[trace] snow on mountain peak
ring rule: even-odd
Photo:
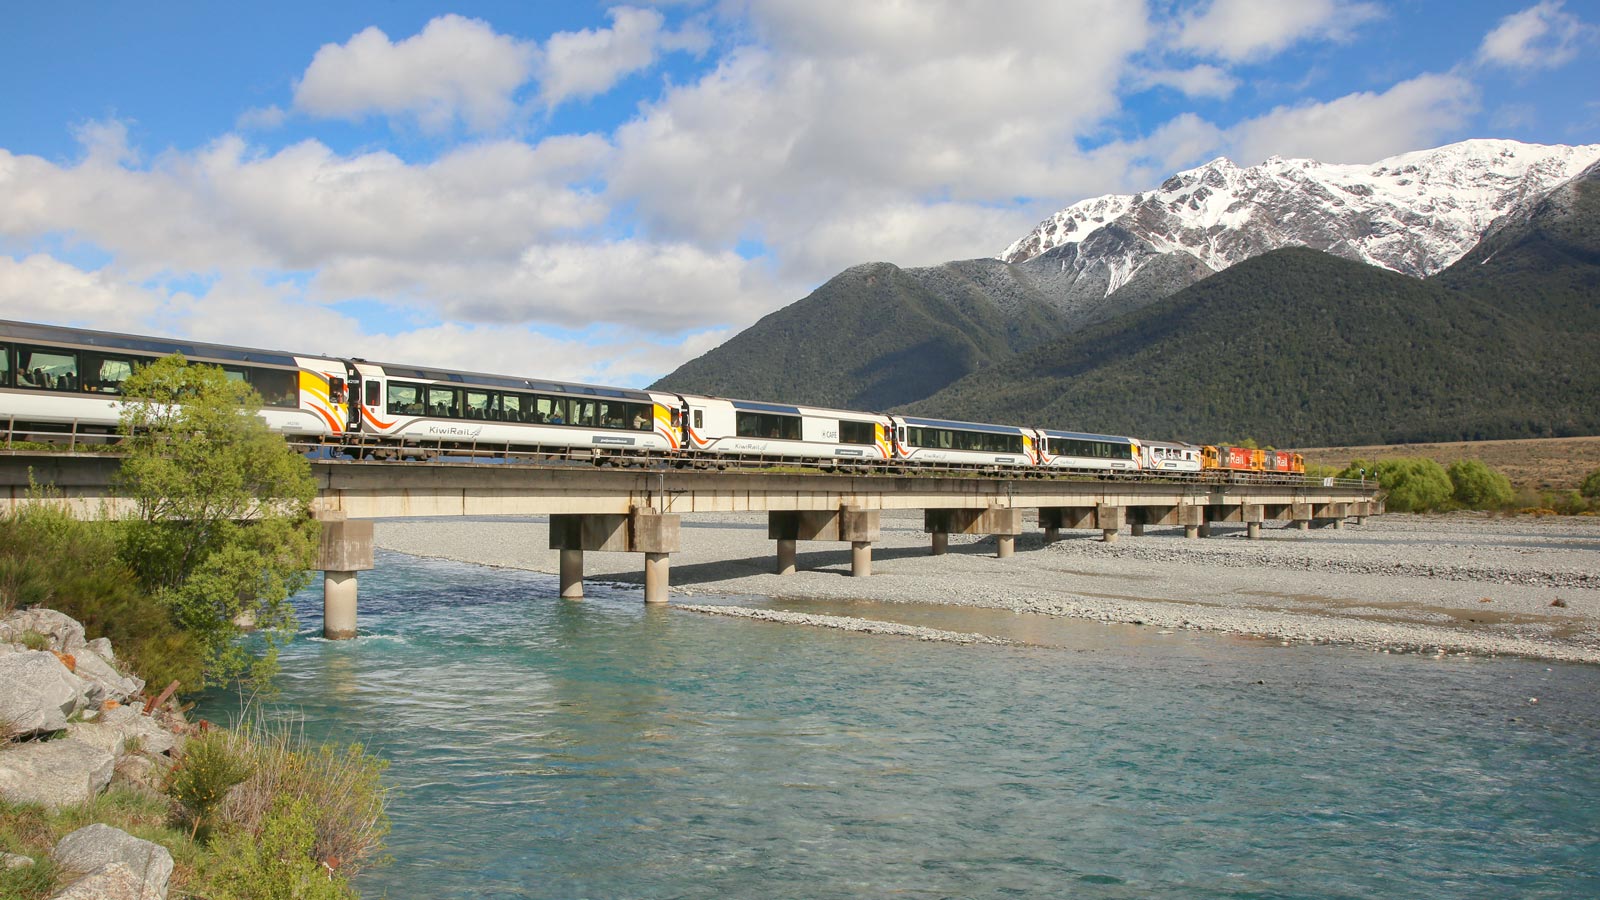
[[[1273,157],[1256,166],[1240,168],[1225,156],[1173,175],[1158,188],[1132,195],[1108,195],[1078,202],[1049,218],[998,256],[1006,262],[1021,262],[1066,245],[1079,243],[1112,224],[1143,240],[1158,253],[1185,252],[1215,271],[1261,253],[1287,246],[1307,246],[1418,277],[1434,274],[1457,260],[1476,244],[1494,221],[1570,179],[1600,158],[1600,145],[1552,146],[1486,138],[1398,155],[1369,164],[1329,164],[1314,160]],[[1135,275],[1141,259],[1098,260],[1116,275],[1107,286],[1108,293]],[[1079,257],[1073,266],[1084,270],[1097,262]]]

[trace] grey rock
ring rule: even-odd
[[[0,656],[0,710],[0,723],[5,723],[14,733],[23,734],[60,730],[66,726],[66,718],[81,707],[85,701],[85,685],[52,653],[45,651],[26,651]]]
[[[138,878],[134,893],[107,896],[153,897],[164,898],[173,867],[173,857],[165,847],[137,838],[109,825],[92,824],[64,836],[52,851],[52,858],[66,872],[93,876],[120,867]],[[116,881],[120,888],[127,881],[118,875]]]
[[[0,751],[0,797],[15,803],[37,803],[53,809],[85,802],[95,796],[109,784],[114,768],[114,758],[111,753],[76,740],[66,740],[17,744]]]
[[[69,737],[101,748],[119,757],[127,751],[126,744],[131,739],[137,739],[139,753],[162,754],[171,752],[175,745],[175,735],[160,726],[154,718],[143,714],[139,708],[125,705],[102,711],[92,722],[74,723],[67,727]]]
[[[151,757],[141,755],[131,754],[117,760],[113,777],[113,785],[129,785],[142,788],[155,789],[159,786],[164,772]]]
[[[88,649],[109,663],[116,665],[116,660],[111,642],[108,638],[102,637],[89,641],[87,644]]]
[[[10,853],[0,852],[0,870],[19,868],[32,865],[34,861],[30,857]]]
[[[51,649],[66,653],[74,653],[87,646],[83,626],[71,617],[57,611],[45,609],[16,610],[0,620],[0,641],[17,642],[24,633],[31,631],[42,634],[51,639]]]
[[[97,704],[107,699],[124,701],[143,690],[144,684],[142,679],[124,675],[109,661],[95,652],[91,646],[87,646],[75,655],[76,667],[75,674],[87,683],[86,692],[89,702]]]
[[[164,883],[159,890],[150,884],[137,873],[121,863],[114,862],[82,877],[51,896],[50,900],[165,900],[166,892]]]

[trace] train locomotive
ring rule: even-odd
[[[1247,473],[1257,476],[1299,476],[1305,469],[1300,454],[1055,430],[740,400],[657,390],[629,389],[372,362],[358,357],[297,354],[0,320],[0,414],[9,447],[14,439],[100,443],[115,441],[121,408],[120,385],[138,366],[176,352],[253,386],[263,399],[261,414],[271,429],[323,452],[381,458],[500,455],[693,465],[788,463],[834,470],[964,469],[1041,475],[1074,472],[1113,476],[1157,474],[1185,477]]]

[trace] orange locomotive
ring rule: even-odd
[[[1303,474],[1305,470],[1303,455],[1295,452],[1256,449],[1239,447],[1205,445],[1202,449],[1202,470],[1234,471],[1283,474]]]

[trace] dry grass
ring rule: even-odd
[[[1458,460],[1477,459],[1505,475],[1517,490],[1552,491],[1574,491],[1587,474],[1600,469],[1600,436],[1587,437],[1321,448],[1303,450],[1307,464],[1321,464],[1342,468],[1356,458],[1375,461],[1398,456],[1423,456],[1431,458],[1446,466]]]

